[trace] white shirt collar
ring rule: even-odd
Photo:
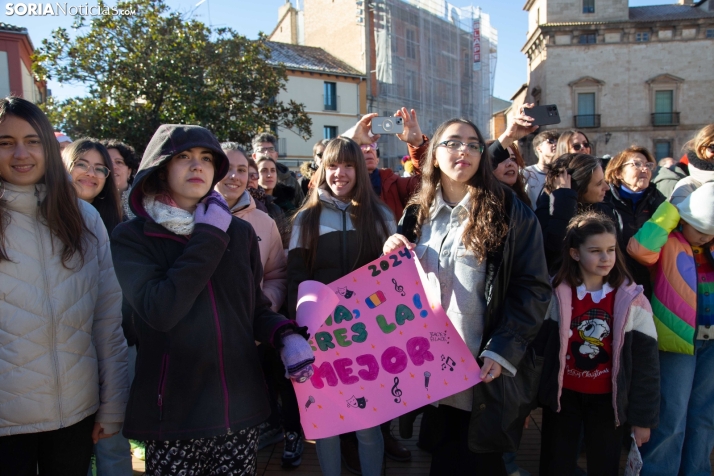
[[[577,296],[578,300],[582,300],[589,292],[591,295],[591,297],[594,303],[598,303],[604,299],[610,292],[614,290],[609,284],[610,283],[605,282],[601,290],[595,291],[587,291],[587,290],[584,284],[582,284],[576,288]]]
[[[451,210],[451,206],[446,202],[443,197],[441,185],[438,185],[436,191],[434,204],[431,210],[431,219],[433,220],[439,213],[443,207],[447,207]],[[462,209],[468,210],[468,205],[470,198],[470,192],[467,192],[461,201],[453,207],[453,211],[455,211],[459,208],[464,208]]]

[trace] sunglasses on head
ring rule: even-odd
[[[581,143],[575,143],[570,146],[577,152],[581,150],[581,149],[590,148],[590,146],[589,142],[588,142]]]

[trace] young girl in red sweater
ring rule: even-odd
[[[588,476],[618,474],[624,423],[631,424],[638,446],[649,440],[650,429],[658,424],[659,402],[659,370],[656,335],[650,304],[643,294],[642,287],[633,283],[618,245],[615,224],[604,215],[589,212],[578,215],[570,221],[565,239],[562,264],[553,281],[554,300],[544,325],[549,336],[541,385],[541,399],[544,405],[540,473],[544,475],[573,475],[576,467],[580,433],[583,426],[587,451]]]

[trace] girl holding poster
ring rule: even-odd
[[[306,201],[295,217],[288,255],[288,306],[293,318],[297,305],[298,287],[304,280],[315,280],[325,284],[333,282],[379,257],[384,240],[397,229],[392,213],[378,198],[372,189],[364,158],[358,144],[344,136],[329,141],[323,153],[323,160],[316,173],[317,181]],[[383,438],[379,426],[356,431],[359,444],[359,457],[362,474],[366,476],[378,476],[381,471],[384,449]],[[327,476],[339,476],[341,472],[341,453],[339,436],[317,440],[317,452],[323,474]]]
[[[536,357],[533,343],[543,321],[551,295],[539,226],[531,210],[495,178],[483,136],[472,122],[464,119],[451,119],[438,128],[422,162],[422,186],[403,215],[399,233],[390,237],[383,249],[386,254],[406,246],[414,250],[429,279],[428,287],[440,292],[441,303],[452,323],[482,367],[481,376],[483,384],[439,401],[439,420],[443,423],[432,458],[431,474],[472,474],[507,475],[501,453],[516,451],[521,436],[523,423],[534,403],[542,360]]]

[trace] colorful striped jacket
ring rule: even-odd
[[[677,208],[669,202],[663,202],[655,213],[630,240],[626,251],[639,262],[653,268],[653,292],[651,301],[658,338],[659,350],[693,355],[697,321],[697,272],[692,247],[677,228],[680,218]]]

